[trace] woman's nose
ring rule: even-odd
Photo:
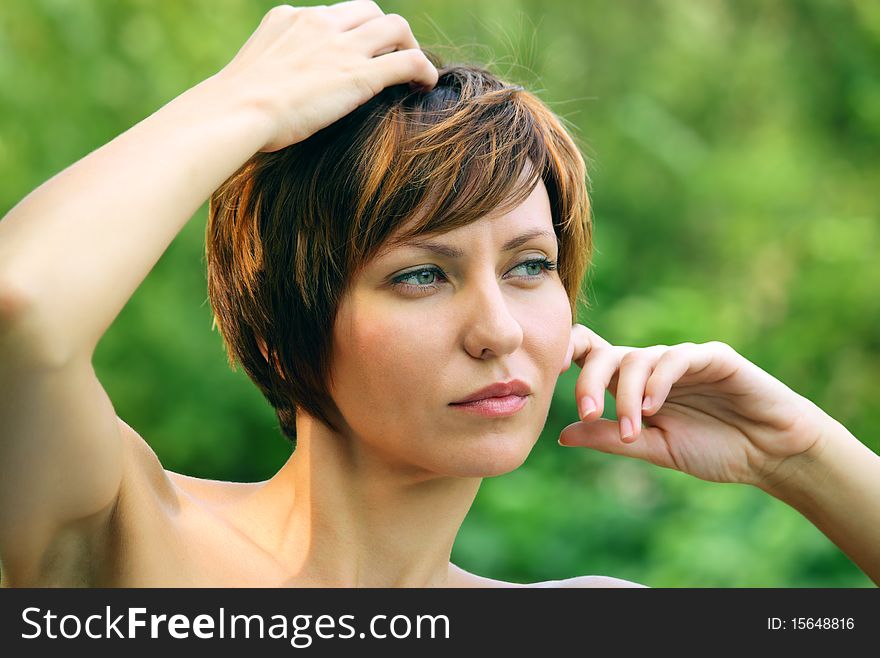
[[[521,345],[523,338],[523,331],[520,323],[513,313],[510,300],[506,297],[502,289],[503,284],[499,283],[493,273],[490,277],[482,277],[479,281],[475,280],[471,290],[463,297],[466,307],[461,311],[465,329],[465,350],[476,358],[486,358],[492,355],[497,356],[514,352]]]

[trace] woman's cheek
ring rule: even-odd
[[[388,393],[389,389],[406,388],[417,372],[425,373],[424,361],[433,359],[432,349],[437,343],[437,339],[430,334],[423,317],[412,321],[402,315],[374,314],[362,314],[356,326],[356,337],[351,346],[352,350],[357,354],[356,359],[361,376],[375,385],[374,391],[381,389]]]
[[[544,309],[543,313],[536,313],[530,316],[533,320],[533,329],[542,352],[542,366],[550,375],[558,376],[568,363],[568,356],[571,348],[572,322],[571,308],[566,295],[560,285],[560,294],[547,298],[548,303]]]

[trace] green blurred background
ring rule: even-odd
[[[379,2],[384,11],[404,14],[422,45],[485,65],[533,90],[570,124],[590,163],[597,253],[587,286],[593,307],[579,318],[613,343],[636,346],[722,340],[837,418],[874,451],[879,451],[880,289],[878,198],[880,187],[880,3],[807,0],[796,2],[461,1]],[[452,561],[483,576],[524,582],[593,574],[616,576],[656,587],[870,587],[872,582],[801,514],[754,488],[712,483],[626,458],[556,445],[559,430],[577,419],[573,397],[577,366],[561,377],[545,431],[523,468],[485,481],[456,542]],[[275,2],[236,0],[163,1],[8,0],[0,5],[0,213],[4,214],[32,189],[227,64]],[[243,372],[229,371],[218,332],[212,332],[204,271],[205,204],[179,235],[99,344],[94,365],[119,414],[151,443],[167,469],[201,477],[247,481],[268,479],[290,455],[271,409]],[[613,398],[607,394],[605,417],[614,418]]]

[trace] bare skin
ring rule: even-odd
[[[259,530],[260,510],[251,503],[263,483],[240,483],[200,479],[164,469],[153,451],[140,435],[122,420],[118,420],[125,446],[125,472],[117,507],[99,533],[88,527],[88,519],[58,532],[39,570],[32,577],[11,582],[10,578],[3,578],[2,587],[308,587],[316,585],[301,581],[267,546],[266,535]],[[592,576],[524,584],[501,581],[473,574],[450,562],[446,587],[642,587],[635,583],[611,577]]]

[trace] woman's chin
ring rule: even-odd
[[[470,451],[466,454],[457,453],[455,462],[448,465],[448,474],[458,477],[479,477],[483,478],[499,476],[513,471],[522,466],[531,450],[531,446],[516,445],[512,442],[499,445],[497,444],[483,450]]]

